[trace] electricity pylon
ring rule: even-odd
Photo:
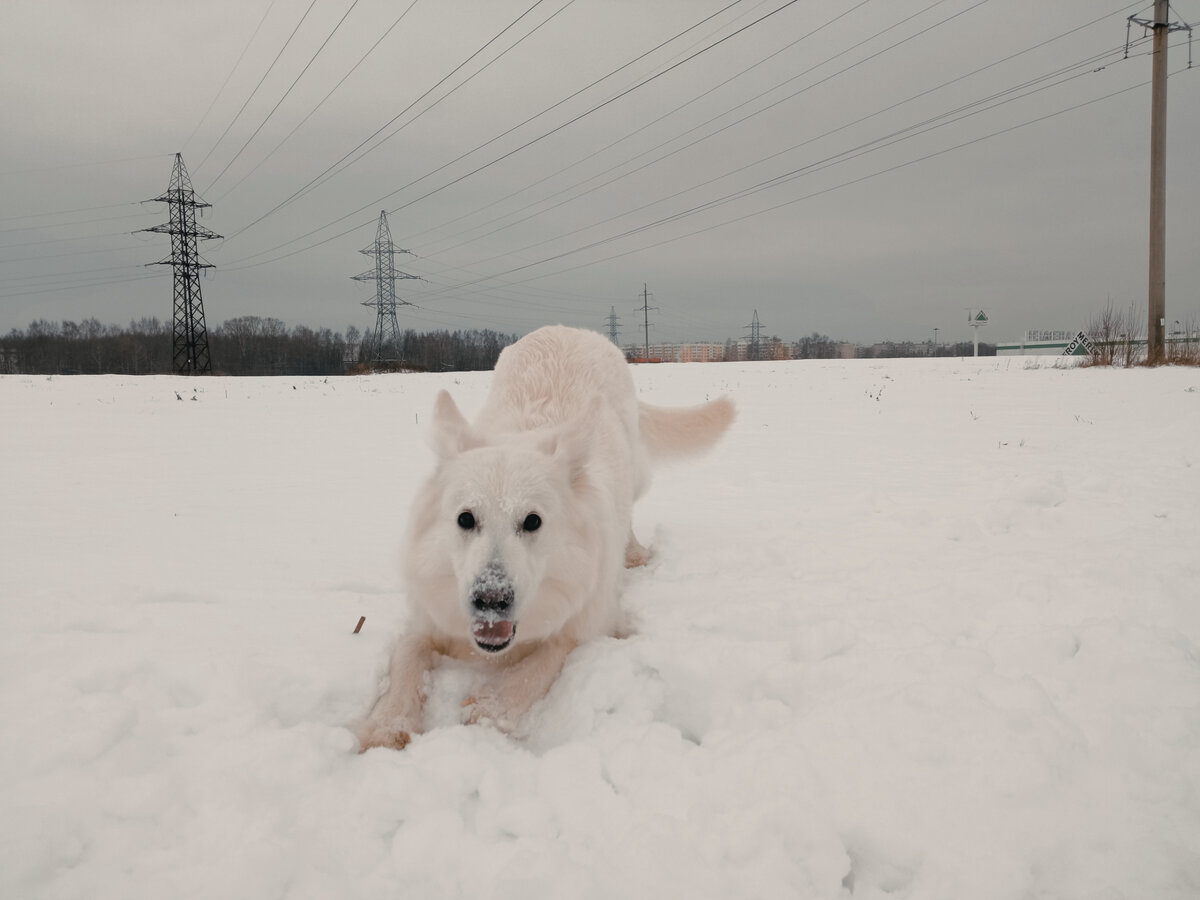
[[[618,338],[619,332],[618,328],[619,324],[619,320],[615,312],[615,306],[610,308],[610,314],[606,319],[608,326],[608,335],[613,344],[619,346]]]
[[[410,253],[410,251],[396,248],[392,241],[385,209],[380,214],[375,241],[360,253],[376,258],[374,267],[351,278],[357,281],[376,281],[376,295],[373,300],[363,301],[362,305],[377,308],[376,322],[373,338],[372,362],[384,361],[384,347],[390,346],[394,353],[399,344],[400,336],[396,315],[396,305],[413,305],[406,301],[397,299],[395,285],[396,279],[417,279],[421,277],[395,270],[394,253]]]
[[[196,210],[212,206],[197,198],[181,155],[176,153],[170,183],[166,193],[156,198],[151,202],[167,202],[169,210],[169,223],[142,230],[149,232],[169,234],[171,238],[171,257],[149,265],[171,265],[173,270],[173,367],[177,374],[203,374],[211,372],[211,361],[199,278],[200,270],[213,267],[202,261],[198,252],[198,240],[222,237],[196,223]]]
[[[749,360],[757,361],[761,359],[761,339],[762,327],[758,317],[757,310],[754,310],[752,321],[746,328],[750,331],[750,337],[747,350]]]

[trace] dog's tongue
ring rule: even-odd
[[[482,619],[476,619],[473,626],[473,634],[477,643],[494,646],[506,645],[513,637],[515,629],[514,623],[510,620],[501,619],[494,621],[489,621]]]

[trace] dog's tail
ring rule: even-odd
[[[714,445],[734,419],[736,412],[735,404],[727,397],[723,396],[715,400],[692,407],[674,408],[658,407],[639,402],[639,428],[641,439],[652,460],[664,460],[697,454]]]

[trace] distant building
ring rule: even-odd
[[[756,355],[751,339],[741,338],[727,343],[724,347],[726,361],[750,361],[756,359],[760,361],[776,361],[792,359],[795,355],[793,347],[774,337],[759,339]]]
[[[835,358],[842,359],[855,359],[858,355],[858,345],[850,342],[839,342],[835,344]]]
[[[1078,334],[1078,331],[1053,330],[1028,330],[1018,341],[998,342],[996,346],[996,356],[1042,355],[1062,355]]]
[[[648,348],[644,345],[630,345],[625,348],[626,357],[632,361],[639,362],[647,361],[647,352],[649,362],[721,362],[726,360],[726,345],[722,343],[706,342],[692,342],[688,343],[668,343],[650,344]]]
[[[725,354],[724,344],[709,342],[681,344],[679,350],[679,362],[724,362]]]

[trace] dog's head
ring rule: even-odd
[[[495,443],[487,443],[472,431],[448,394],[442,391],[434,411],[434,446],[439,459],[436,471],[416,501],[410,543],[409,569],[413,602],[421,604],[442,631],[469,639],[482,653],[499,656],[521,639],[542,639],[556,632],[575,610],[580,592],[570,587],[586,567],[587,516],[579,501],[587,489],[584,463],[588,440],[575,429],[504,436]]]

